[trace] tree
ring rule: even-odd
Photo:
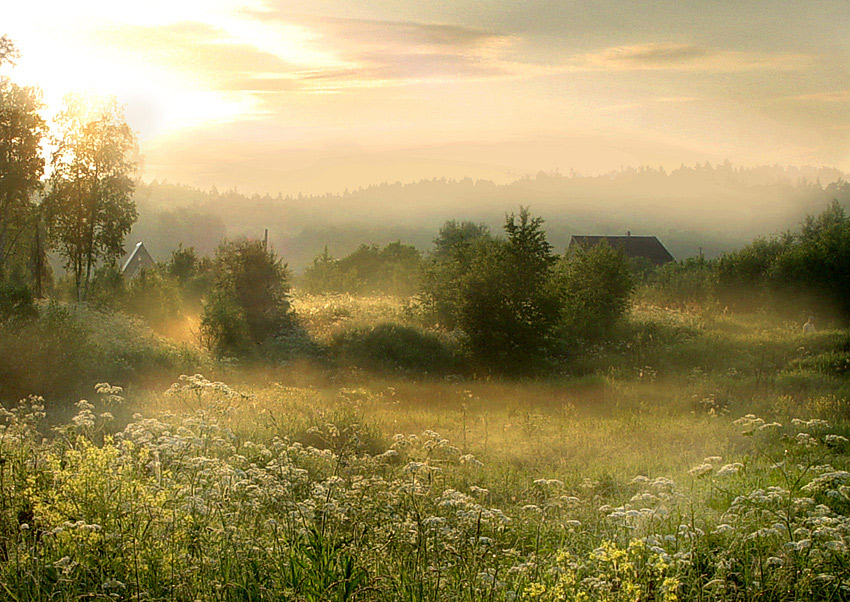
[[[466,335],[469,351],[480,362],[501,371],[518,373],[537,370],[555,348],[559,311],[557,299],[548,285],[554,258],[542,227],[543,219],[531,217],[527,208],[521,208],[519,215],[508,214],[504,227],[507,234],[507,241],[481,235],[454,247],[453,259],[435,262],[426,281],[425,296],[451,327],[457,327]]]
[[[14,65],[14,60],[20,57],[19,51],[11,39],[6,35],[0,36],[0,67],[4,63],[8,63]]]
[[[132,198],[135,167],[129,157],[135,146],[135,137],[124,119],[123,111],[114,99],[100,102],[81,97],[66,98],[66,108],[57,119],[56,150],[53,155],[53,170],[47,202],[52,244],[66,260],[66,267],[72,270],[78,299],[86,299],[93,268],[99,260],[115,260],[124,253],[123,240],[138,216]]]
[[[289,299],[289,272],[284,264],[260,242],[250,241],[226,242],[216,250],[215,277],[214,289],[205,305],[201,323],[201,333],[208,346],[221,353],[243,354],[277,335],[285,334],[296,325]]]
[[[432,261],[441,262],[451,261],[459,258],[470,245],[476,240],[490,236],[489,228],[484,224],[467,221],[458,222],[454,220],[448,220],[440,229],[437,236],[434,240],[434,249],[431,254]]]
[[[431,254],[429,263],[424,270],[423,279],[423,288],[426,300],[430,305],[435,318],[444,326],[450,329],[458,328],[459,309],[463,301],[460,293],[463,282],[467,277],[474,259],[487,243],[493,239],[486,225],[465,221],[459,223],[451,219],[441,227],[434,241],[434,249]]]
[[[634,278],[628,262],[623,252],[604,243],[561,259],[556,267],[550,284],[557,298],[561,316],[560,321],[561,337],[568,343],[577,341],[588,342],[608,337],[626,313],[634,286]]]
[[[21,87],[4,78],[0,78],[0,279],[4,278],[10,257],[15,253],[20,242],[37,227],[37,217],[35,195],[40,189],[45,162],[40,153],[42,139],[46,132],[46,125],[39,112],[42,107],[39,93],[35,88]]]

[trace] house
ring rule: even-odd
[[[156,264],[142,242],[139,241],[124,263],[121,271],[123,276],[128,279],[132,279],[140,273],[142,269],[152,267]]]
[[[572,236],[568,248],[568,252],[579,250],[587,250],[604,241],[613,248],[621,250],[629,259],[646,259],[654,265],[659,266],[675,260],[673,257],[656,236],[632,236],[629,231],[625,236]]]

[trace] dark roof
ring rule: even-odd
[[[155,263],[142,242],[139,241],[125,262],[122,269],[122,274],[127,278],[134,278],[143,268],[152,267]]]
[[[655,265],[661,265],[675,260],[656,236],[638,236],[626,235],[624,236],[572,236],[568,249],[588,249],[604,241],[614,248],[623,251],[628,258],[646,258]]]

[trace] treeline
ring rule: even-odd
[[[268,227],[273,245],[283,252],[296,272],[309,267],[313,258],[327,246],[330,254],[337,257],[353,252],[364,240],[383,245],[400,239],[424,251],[430,249],[434,231],[448,219],[464,219],[499,228],[505,212],[525,203],[546,218],[548,238],[556,249],[565,248],[572,234],[609,234],[641,231],[661,237],[675,257],[698,255],[699,251],[711,258],[748,243],[755,237],[781,231],[836,199],[843,203],[850,202],[850,189],[843,173],[835,169],[770,166],[739,168],[729,164],[684,166],[672,171],[650,168],[626,169],[595,177],[576,174],[542,173],[504,185],[484,180],[426,180],[407,184],[389,183],[343,193],[317,196],[245,195],[235,191],[201,190],[158,182],[140,185],[135,196],[141,218],[131,233],[132,240],[144,240],[154,256],[164,256],[180,242],[211,254],[222,237],[258,236]]]
[[[850,318],[850,219],[844,206],[836,200],[820,213],[806,217],[798,228],[770,238],[759,238],[737,251],[725,254],[713,260],[698,257],[666,265],[648,278],[651,294],[657,301],[682,305],[712,306],[722,311],[745,311],[771,310],[799,320],[812,315],[845,326]]]

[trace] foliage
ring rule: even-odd
[[[175,345],[157,337],[141,323],[121,314],[78,306],[63,305],[53,302],[38,308],[38,314],[24,321],[19,320],[0,325],[0,402],[13,402],[33,394],[43,395],[58,405],[88,390],[93,383],[108,379],[123,385],[140,382],[168,371],[194,369],[204,365],[204,360],[196,351]]]
[[[181,242],[176,250],[172,251],[172,255],[165,268],[168,274],[176,279],[183,293],[184,299],[193,303],[199,303],[212,287],[213,274],[213,263],[206,257],[199,257],[194,247],[184,248]]]
[[[0,283],[0,325],[10,320],[18,320],[30,318],[37,314],[34,296],[31,290],[27,286]]]
[[[454,220],[448,220],[440,229],[437,236],[433,241],[434,247],[430,257],[434,261],[438,263],[450,262],[462,258],[469,246],[476,240],[490,237],[489,228],[484,224],[467,221],[458,222]]]
[[[325,247],[324,252],[313,260],[312,265],[305,270],[302,279],[303,288],[309,293],[394,294],[404,296],[412,295],[418,290],[422,261],[421,253],[414,247],[397,241],[380,248],[376,245],[362,245],[350,255],[340,259],[334,259]]]
[[[551,284],[559,300],[563,336],[570,341],[592,342],[610,336],[618,322],[625,316],[629,306],[631,294],[634,288],[634,278],[623,253],[603,243],[584,251],[580,251],[563,259],[558,263]]]
[[[0,37],[0,67],[5,63],[9,63],[14,64],[14,59],[21,57],[14,43],[7,35],[4,35]]]
[[[484,251],[493,239],[485,226],[468,222],[447,221],[441,228],[434,242],[435,247],[423,276],[423,289],[432,314],[439,324],[451,330],[459,327],[459,313],[464,301],[462,292],[464,279],[468,277],[474,260],[479,253]]]
[[[72,270],[78,299],[86,299],[93,270],[99,260],[114,260],[124,253],[123,240],[138,217],[132,197],[134,164],[129,160],[135,144],[135,137],[124,119],[123,112],[115,100],[99,102],[81,97],[68,97],[64,111],[57,117],[56,150],[53,155],[50,191],[45,202],[52,243],[66,261],[66,266]]]
[[[377,370],[398,370],[439,374],[448,372],[457,366],[457,361],[444,341],[433,334],[408,326],[391,323],[381,323],[373,326],[344,331],[336,335],[331,346],[343,359],[365,368]]]
[[[291,331],[295,326],[295,319],[290,307],[289,290],[289,273],[284,264],[260,242],[245,241],[224,242],[216,252],[214,288],[204,307],[201,323],[201,334],[210,348],[221,354],[242,354],[273,337]]]
[[[41,189],[45,162],[41,152],[41,142],[47,131],[46,123],[39,113],[43,107],[38,89],[18,86],[6,78],[0,78],[0,281],[7,275],[10,263],[15,262],[28,268],[35,230],[38,226],[39,216],[33,196]],[[0,38],[0,64],[3,59],[5,51],[3,43],[8,42],[8,38]]]
[[[432,261],[425,283],[424,295],[439,321],[449,328],[458,328],[464,333],[469,351],[478,362],[503,371],[516,373],[540,369],[556,347],[560,314],[559,299],[550,283],[556,259],[542,229],[543,218],[531,216],[527,208],[521,208],[520,213],[507,215],[504,227],[508,239],[501,240],[490,237],[483,228],[467,225],[460,227],[451,222],[444,226],[439,237],[439,255]]]
[[[850,318],[850,229],[850,220],[841,204],[834,200],[821,214],[806,219],[797,233],[789,232],[774,240],[758,240],[737,252],[725,255],[718,261],[718,294],[721,302],[740,309],[751,309],[768,302],[781,309],[792,298],[796,315],[813,313],[817,310],[824,314]]]
[[[713,301],[715,292],[715,283],[717,275],[715,262],[705,259],[702,255],[668,263],[658,268],[649,274],[646,280],[647,296],[657,303],[683,308],[690,307],[704,307]]]

